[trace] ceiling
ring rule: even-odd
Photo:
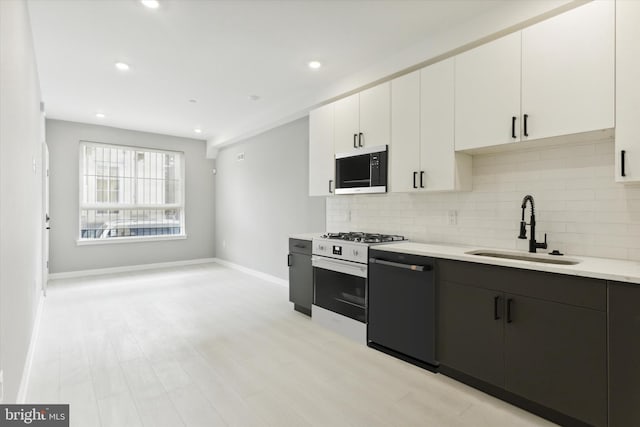
[[[269,122],[274,123],[306,111],[327,87],[439,32],[462,23],[505,3],[499,0],[424,0],[420,1],[312,0],[269,1],[161,0],[159,9],[149,10],[137,0],[29,0],[29,4],[42,92],[48,117],[209,140],[218,144],[231,141]],[[118,60],[130,64],[130,71],[119,71],[113,66]],[[318,59],[324,65],[318,70],[308,69],[307,62]],[[202,128],[202,134],[194,134],[194,128]],[[96,118],[96,112],[104,113],[105,118]],[[260,96],[258,100],[248,99],[252,95]]]

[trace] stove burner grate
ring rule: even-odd
[[[406,239],[403,236],[397,235],[392,235],[376,233],[352,232],[340,232],[338,233],[327,233],[320,237],[324,238],[342,240],[365,243],[381,243],[386,242],[401,241]]]

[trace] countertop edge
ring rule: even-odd
[[[311,232],[309,233],[299,233],[291,234],[287,237],[290,238],[309,241],[310,241],[314,238],[317,238],[326,233],[322,232]]]
[[[561,265],[538,263],[533,262],[485,257],[464,253],[474,250],[492,250],[489,248],[460,246],[411,242],[399,242],[372,246],[371,249],[384,251],[460,261],[524,269],[529,270],[606,280],[640,284],[640,263],[634,261],[602,258],[575,256],[571,255],[569,258],[580,260],[580,264],[572,265]]]

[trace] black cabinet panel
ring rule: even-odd
[[[604,280],[514,268],[467,262],[444,260],[439,260],[439,275],[441,280],[492,289],[514,294],[527,296],[604,311],[606,310],[606,284]]]
[[[609,354],[610,392],[609,427],[640,426],[640,285],[613,282],[609,282],[609,323],[608,327],[609,337]]]
[[[505,386],[506,390],[595,426],[606,426],[607,411],[606,374],[606,313],[517,295],[505,294],[506,301],[510,306],[510,315],[505,324]]]
[[[504,387],[504,338],[502,300],[502,294],[495,291],[453,283],[442,280],[439,284],[438,309],[437,360],[441,363],[491,384]]]
[[[573,420],[570,424],[586,423],[596,426],[607,426],[607,344],[606,281],[600,280],[458,261],[438,260],[438,279],[439,303],[437,353],[441,365],[490,385],[500,387],[509,395],[549,410],[536,412],[558,421],[565,415]],[[620,341],[640,338],[640,325]],[[640,344],[636,344],[637,354],[635,360],[640,360]],[[635,407],[640,406],[640,399],[635,395]],[[630,383],[619,387],[623,391]]]
[[[295,239],[289,239],[289,244],[290,252],[288,256],[289,270],[289,300],[294,303],[294,308],[298,311],[308,315],[311,315],[311,307],[313,299],[313,271],[311,261],[311,241]]]

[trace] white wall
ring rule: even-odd
[[[289,276],[286,263],[288,249],[288,236],[293,233],[325,231],[325,199],[308,197],[308,118],[305,117],[220,150],[217,159],[216,200],[216,251],[218,258],[285,279]],[[244,160],[239,161],[237,156],[244,152]]]
[[[1,0],[0,5],[0,274],[0,369],[4,369],[4,402],[16,402],[33,328],[36,310],[40,297],[41,276],[42,186],[41,164],[42,122],[40,111],[40,91],[29,18],[25,1]]]
[[[205,141],[87,124],[47,119],[46,133],[50,151],[50,205],[51,219],[50,252],[50,273],[56,273],[194,259],[215,257],[214,232],[215,198],[213,169],[216,161],[205,159]],[[78,246],[76,242],[78,236],[79,176],[78,161],[80,140],[181,151],[185,152],[185,212],[187,239],[152,242],[130,242],[126,243]]]
[[[335,196],[327,199],[327,227],[328,231],[355,230],[401,234],[415,241],[455,243],[509,249],[528,249],[526,240],[517,239],[521,214],[521,200],[527,193],[535,197],[537,228],[537,240],[542,241],[546,231],[550,249],[558,249],[569,254],[635,260],[640,260],[640,186],[626,186],[614,182],[614,148],[612,138],[599,141],[571,143],[556,147],[519,152],[476,155],[473,160],[473,191],[464,193],[418,194],[390,194],[378,196]],[[449,225],[448,213],[457,210],[457,225]],[[526,218],[528,222],[529,211],[527,207]]]

